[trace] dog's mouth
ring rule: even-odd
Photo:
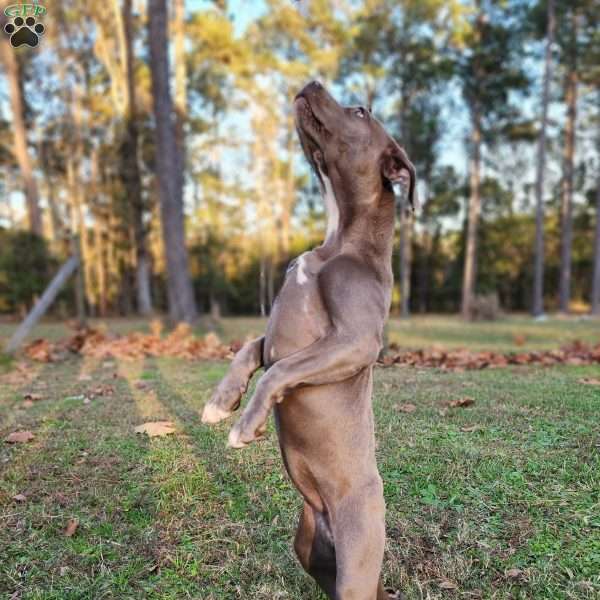
[[[324,131],[323,123],[317,118],[310,103],[306,97],[301,94],[296,97],[294,104],[295,112],[299,125],[304,128],[305,127],[309,129],[308,133],[314,132],[318,135]]]
[[[298,95],[294,102],[294,109],[296,120],[296,124],[302,148],[307,159],[311,164],[317,173],[321,167],[322,156],[321,141],[325,135],[329,133],[320,119],[316,116],[310,103],[303,95]]]

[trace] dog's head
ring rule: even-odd
[[[321,180],[326,175],[347,198],[369,198],[379,194],[382,189],[391,190],[394,183],[408,184],[408,199],[414,208],[416,176],[415,169],[403,148],[389,136],[381,124],[369,111],[362,107],[342,107],[319,82],[313,81],[304,87],[296,97],[294,104],[296,124],[303,150],[308,160]]]

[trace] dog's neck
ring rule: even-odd
[[[344,203],[344,199],[335,190],[330,178],[319,168],[321,179],[321,191],[324,204],[327,214],[327,225],[324,243],[319,247],[322,257],[328,257],[340,251],[343,245],[349,244],[381,259],[391,259],[395,222],[395,207],[394,194],[382,188],[379,192],[362,202]]]
[[[337,235],[340,224],[340,211],[331,181],[327,175],[319,168],[321,179],[321,191],[327,215],[327,225],[324,243],[323,245],[325,245]]]

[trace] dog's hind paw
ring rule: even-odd
[[[387,594],[388,592],[389,600],[405,600],[405,596],[399,591],[395,591],[389,588],[387,588],[386,590]]]

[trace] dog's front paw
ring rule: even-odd
[[[242,396],[246,388],[245,385],[227,376],[219,385],[204,408],[202,418],[202,422],[208,424],[215,424],[229,417],[239,407]]]
[[[208,424],[215,424],[229,417],[233,412],[222,408],[219,404],[214,402],[211,399],[204,407],[202,417],[201,419],[203,423]]]
[[[228,438],[228,447],[237,449],[242,448],[254,441],[263,439],[266,427],[255,428],[255,426],[245,425],[242,418],[230,431]]]

